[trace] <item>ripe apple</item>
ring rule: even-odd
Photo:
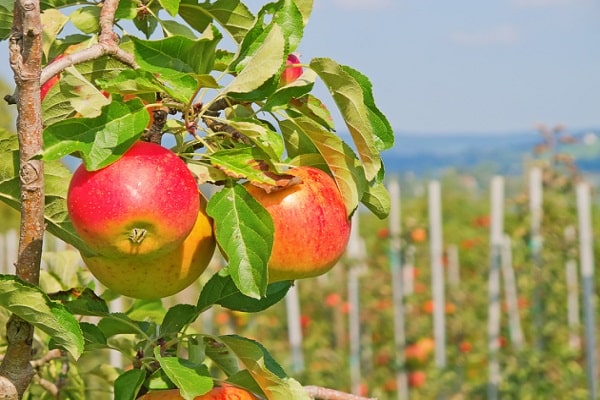
[[[280,81],[281,85],[286,85],[294,81],[300,77],[303,73],[303,69],[300,65],[300,60],[297,55],[293,54],[289,54],[286,61],[286,66],[281,76]]]
[[[257,400],[258,398],[246,390],[231,385],[223,384],[221,386],[215,387],[210,391],[203,395],[195,397],[195,400]],[[169,389],[167,390],[161,390],[151,391],[138,398],[138,400],[183,400],[178,389]]]
[[[135,143],[119,160],[104,168],[94,171],[87,171],[83,165],[79,166],[75,172],[70,183],[67,196],[67,207],[70,218],[76,231],[87,245],[94,251],[103,256],[108,257],[155,255],[167,253],[178,247],[190,232],[196,220],[199,208],[198,188],[195,179],[183,161],[172,152],[159,145],[140,141]]]
[[[213,235],[212,222],[205,212],[205,201],[202,197],[201,205],[192,231],[178,247],[170,252],[154,256],[142,256],[136,255],[125,257],[113,257],[100,255],[92,257],[81,256],[91,272],[102,284],[120,294],[134,298],[147,299],[162,298],[175,294],[189,286],[204,272],[212,257],[216,242]]]
[[[351,221],[347,216],[343,199],[335,182],[328,174],[317,168],[304,166],[292,168],[286,173],[300,178],[302,182],[270,193],[256,186],[246,183],[246,189],[271,215],[274,225],[274,241],[271,255],[268,264],[270,282],[299,279],[321,275],[331,269],[344,253],[350,235]]]

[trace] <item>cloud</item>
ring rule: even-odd
[[[394,0],[332,0],[333,5],[336,7],[349,10],[365,10],[372,11],[390,8],[394,5]]]
[[[451,34],[451,40],[456,43],[464,45],[476,46],[499,45],[509,45],[515,43],[519,40],[519,33],[515,27],[508,25],[503,25],[494,27],[484,31],[474,32],[467,32],[459,31]]]

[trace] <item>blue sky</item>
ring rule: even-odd
[[[319,56],[327,56],[361,71],[371,78],[377,103],[397,132],[426,133],[491,133],[530,130],[539,122],[551,126],[563,122],[569,129],[581,129],[600,126],[600,3],[593,0],[500,0],[492,1],[470,0],[437,1],[431,0],[315,0],[314,10],[299,51],[304,61]]]
[[[537,122],[552,126],[561,122],[571,129],[600,128],[600,3],[593,0],[452,0],[315,0],[314,9],[299,50],[305,62],[314,57],[329,57],[359,70],[371,78],[376,101],[397,133],[466,133],[479,134],[531,130]],[[12,74],[8,65],[6,41],[0,46],[1,74],[11,80]],[[317,95],[325,100],[330,97],[322,87],[318,87]],[[255,6],[264,1],[248,0],[248,4]],[[340,119],[335,117],[339,130],[344,130]]]

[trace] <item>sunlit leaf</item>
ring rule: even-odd
[[[99,19],[101,8],[96,6],[85,6],[87,7],[76,8],[69,16],[70,20],[76,28],[85,33],[94,33],[99,31]]]
[[[361,199],[361,203],[365,205],[374,214],[381,219],[386,218],[390,210],[390,197],[385,185],[381,182],[375,182],[368,186]]]
[[[131,400],[135,399],[145,379],[145,371],[138,369],[132,369],[121,374],[114,382],[114,400]]]
[[[263,108],[265,110],[274,110],[288,105],[293,99],[300,99],[307,95],[312,89],[314,85],[316,74],[311,69],[306,69],[302,75],[297,79],[289,84],[280,88],[271,96],[269,98]]]
[[[69,18],[57,9],[47,9],[41,14],[42,26],[42,40],[43,52],[48,56],[50,48],[56,40],[57,36],[62,30],[65,25],[69,20]],[[0,20],[1,22],[1,15]]]
[[[44,140],[45,146],[43,154],[44,158],[49,160],[58,159],[73,153],[80,153],[88,170],[96,170],[106,166],[119,159],[140,136],[149,122],[149,116],[142,103],[138,98],[127,102],[114,101],[102,109],[102,114],[96,118],[73,118],[58,122],[44,129]]]
[[[8,39],[10,35],[12,29],[13,19],[13,13],[12,9],[13,1],[6,0],[2,0],[0,3],[0,40]]]
[[[246,5],[239,0],[218,0],[212,3],[204,2],[199,4],[198,0],[182,0],[179,6],[179,15],[193,28],[199,32],[203,31],[214,21],[218,22],[231,36],[237,43],[241,42],[252,25],[254,21],[254,17]]]
[[[249,121],[228,121],[227,124],[249,139],[265,152],[272,160],[277,161],[283,156],[284,146],[282,137],[267,126]]]
[[[186,325],[193,322],[198,317],[198,311],[195,306],[188,304],[177,304],[169,309],[164,317],[160,330],[161,336],[166,336],[174,334],[178,332]]]
[[[268,166],[269,156],[260,149],[255,147],[246,146],[218,151],[210,155],[211,163],[216,166],[228,176],[237,179],[246,178],[252,182],[269,184],[273,185],[277,183],[273,178],[267,175],[263,172],[261,163]]]
[[[367,180],[372,180],[377,174],[382,166],[375,132],[370,117],[370,113],[366,101],[364,90],[356,79],[347,72],[345,68],[334,61],[326,58],[318,58],[311,60],[310,65],[318,74],[330,91],[352,137],[365,170]]]
[[[160,345],[154,349],[154,355],[159,363],[164,372],[168,377],[180,390],[181,396],[187,400],[192,400],[196,397],[204,394],[213,388],[213,380],[206,366],[202,365],[196,365],[184,359],[176,357],[165,357],[160,354]]]
[[[172,17],[176,16],[178,11],[179,5],[179,0],[159,0],[159,2],[163,9],[165,9]]]
[[[40,288],[26,283],[11,275],[0,275],[0,306],[6,309],[51,336],[55,343],[67,350],[74,358],[78,358],[84,350],[84,338],[78,322],[72,314],[63,306],[50,300]]]
[[[273,241],[273,223],[269,214],[260,203],[253,198],[242,185],[236,184],[232,186],[227,186],[212,196],[208,203],[207,212],[215,221],[215,232],[217,241],[228,257],[229,263],[229,272],[238,289],[246,296],[258,299],[265,295],[268,283],[267,264],[270,257]]]

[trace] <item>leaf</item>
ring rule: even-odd
[[[138,369],[132,369],[121,374],[114,382],[114,400],[134,400],[143,384],[145,377],[145,371]]]
[[[353,77],[360,85],[363,91],[364,103],[367,108],[370,122],[372,126],[372,130],[378,149],[383,150],[391,148],[394,143],[394,136],[393,131],[389,122],[383,113],[376,107],[372,89],[372,85],[369,79],[362,73],[348,66],[342,66],[343,70]]]
[[[303,98],[305,96],[311,91],[314,85],[316,75],[313,70],[306,69],[300,77],[292,82],[278,89],[273,95],[269,97],[266,103],[263,107],[263,110],[270,111],[278,109],[288,105],[293,99]]]
[[[203,335],[203,339],[205,344],[205,355],[212,360],[227,376],[231,376],[240,372],[240,367],[237,355],[231,350],[215,336]]]
[[[4,40],[9,38],[12,28],[13,20],[12,3],[14,2],[5,0],[0,3],[0,40]]]
[[[163,320],[160,330],[160,336],[169,336],[177,333],[185,326],[195,321],[199,313],[197,307],[189,304],[177,304],[168,310]]]
[[[261,344],[255,341],[235,335],[221,336],[218,339],[226,345],[239,359],[266,395],[271,400],[303,399],[310,400],[309,396],[295,380],[288,378],[286,373]]]
[[[134,321],[125,314],[121,313],[112,313],[106,316],[105,316],[98,322],[98,326],[106,337],[108,338],[115,335],[122,334],[142,334],[151,324],[147,322],[139,321]]]
[[[371,184],[362,196],[361,201],[369,210],[379,218],[382,219],[388,216],[391,207],[390,200],[390,196],[385,186],[382,182],[376,182]]]
[[[45,182],[45,206],[44,213],[48,231],[57,237],[72,245],[85,255],[93,255],[94,253],[79,237],[68,218],[66,203],[67,187],[64,183],[70,181],[71,174],[64,165],[57,161],[45,162],[44,172]],[[21,200],[18,173],[19,166],[18,144],[17,135],[0,129],[0,152],[5,155],[0,158],[0,200],[19,211]]]
[[[301,117],[293,120],[301,133],[307,136],[326,162],[342,195],[348,216],[352,214],[357,207],[364,191],[366,190],[367,182],[365,178],[359,162],[351,148],[343,142],[340,137],[324,129],[311,120]]]
[[[289,104],[296,110],[305,116],[320,124],[320,125],[329,130],[334,130],[334,123],[331,114],[325,105],[317,98],[310,94],[309,94],[301,98],[292,99]]]
[[[210,159],[211,163],[216,166],[230,177],[238,179],[245,178],[252,182],[263,183],[272,185],[276,185],[276,181],[271,177],[264,173],[261,163],[268,163],[269,157],[258,148],[246,146],[231,149],[221,150],[211,154]],[[268,165],[273,169],[276,168],[271,165]]]
[[[176,17],[179,7],[179,0],[159,0],[159,2],[163,9],[165,9],[172,17]]]
[[[85,322],[80,322],[80,327],[81,327],[85,343],[85,349],[88,351],[94,349],[102,349],[107,348],[107,342],[106,338],[101,330],[95,325],[91,323]]]
[[[239,0],[218,0],[212,3],[205,2],[198,5],[198,0],[182,0],[179,6],[179,15],[193,28],[199,32],[204,31],[213,21],[217,21],[231,36],[235,42],[240,43],[254,22],[254,16],[243,2]]]
[[[250,121],[233,121],[231,120],[226,123],[249,139],[261,149],[274,161],[279,161],[283,155],[284,149],[283,141],[280,135],[262,124],[258,124]]]
[[[161,299],[136,299],[126,313],[132,320],[149,321],[154,322],[158,324],[162,321],[167,311],[163,307]]]
[[[159,22],[164,32],[166,33],[165,36],[177,36],[177,35],[185,37],[192,39],[196,39],[196,33],[187,26],[176,21],[170,20],[161,20]]]
[[[94,293],[91,289],[86,288],[81,292],[75,289],[56,293],[50,295],[52,299],[60,301],[72,314],[88,316],[104,316],[109,314],[109,308],[105,301]]]
[[[365,90],[355,78],[347,72],[345,68],[334,61],[326,58],[316,58],[310,61],[310,66],[319,76],[328,88],[348,128],[363,164],[367,180],[371,181],[377,174],[382,166],[381,160],[374,130],[370,116],[369,109],[364,103],[368,100],[365,96]]]
[[[265,295],[268,283],[267,264],[270,257],[273,241],[273,223],[271,217],[261,204],[250,195],[242,185],[236,184],[224,188],[212,196],[207,205],[207,214],[214,219],[216,239],[228,258],[229,262],[229,271],[236,286],[246,296],[258,299]]]
[[[58,35],[62,30],[67,22],[69,21],[69,17],[66,16],[58,10],[54,9],[47,9],[41,14],[42,26],[42,40],[43,52],[48,57],[51,46],[56,40]]]
[[[213,386],[213,380],[209,373],[208,368],[203,365],[196,365],[184,359],[176,357],[163,357],[160,353],[160,345],[154,348],[154,355],[167,376],[180,390],[181,396],[186,400],[192,400],[196,397],[204,394],[211,390]]]
[[[62,347],[77,359],[82,354],[84,346],[84,338],[79,324],[75,318],[64,306],[53,302],[37,287],[26,283],[12,275],[0,275],[0,305],[9,311],[51,336],[55,343]]]
[[[282,30],[278,25],[274,24],[264,40],[256,52],[236,77],[227,86],[224,90],[224,93],[236,98],[244,99],[249,97],[253,97],[255,91],[259,89],[277,74],[281,69],[285,60],[285,40]]]
[[[75,118],[62,121],[48,127],[44,131],[44,139],[45,147],[42,156],[47,160],[56,160],[72,153],[80,153],[87,170],[93,171],[104,167],[119,159],[140,136],[149,122],[149,116],[142,103],[138,98],[127,102],[114,101],[102,109],[102,114],[96,118]]]
[[[81,31],[85,33],[97,33],[100,29],[98,20],[99,20],[101,8],[96,6],[86,6],[84,7],[78,8],[71,13],[69,17],[74,26]]]
[[[269,284],[267,288],[266,294],[262,299],[257,299],[246,296],[238,289],[230,275],[225,275],[221,273],[215,273],[204,286],[201,292],[198,300],[197,309],[201,311],[206,309],[215,304],[218,304],[226,308],[233,310],[247,312],[258,312],[266,309],[280,301],[286,294],[293,283],[292,281],[285,281]]]
[[[298,46],[302,38],[304,29],[304,25],[303,17],[294,0],[281,0],[276,3],[271,3],[273,6],[274,12],[272,20],[279,25],[282,29],[288,45],[287,48],[287,53],[293,52]]]

